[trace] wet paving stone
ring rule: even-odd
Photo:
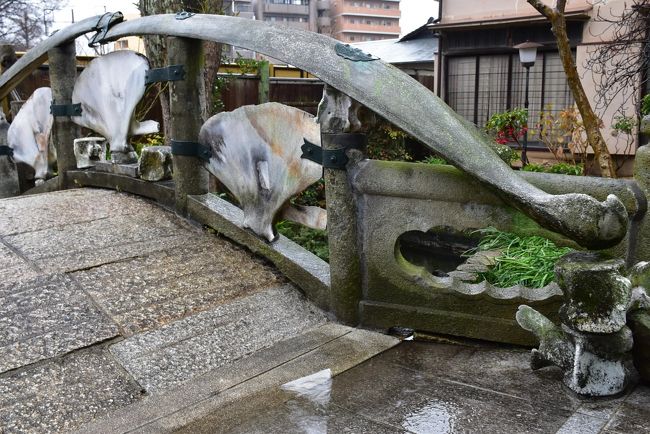
[[[156,205],[133,196],[115,191],[98,189],[73,189],[43,194],[17,197],[0,201],[0,236],[14,234],[38,231],[71,225],[79,225],[113,216],[155,212]]]
[[[551,367],[536,371],[530,370],[530,352],[525,349],[514,349],[500,348],[494,345],[472,346],[438,344],[434,345],[417,342],[408,342],[398,351],[387,353],[384,360],[411,369],[430,375],[514,396],[527,401],[542,404],[553,402],[555,406],[573,410],[577,409],[584,403],[580,398],[563,385],[561,370]],[[603,409],[608,406],[609,398],[602,402]],[[479,373],[481,375],[467,375],[469,371]]]
[[[80,290],[69,277],[62,275],[44,275],[18,283],[12,281],[0,283],[0,373],[41,360],[62,355],[71,351],[117,336],[119,327],[100,310],[84,292]]]
[[[605,432],[645,434],[650,433],[650,387],[646,386],[637,386],[637,388],[626,398],[608,423]]]
[[[285,279],[260,259],[252,258],[248,252],[206,232],[202,237],[190,237],[179,247],[117,262],[90,269],[72,273],[72,277],[84,288],[119,325],[126,336],[152,329],[193,314],[250,294],[284,283]]]
[[[66,356],[0,375],[0,431],[4,434],[58,432],[73,429],[88,421],[101,416],[114,409],[125,406],[142,398],[141,388],[129,378],[103,347],[82,350]]]
[[[261,393],[244,401],[238,401],[222,408],[219,412],[212,413],[181,429],[180,433],[205,434],[211,433],[247,434],[257,434],[280,433],[288,434],[321,433],[380,434],[408,433],[400,428],[379,423],[326,402],[315,402],[309,399],[278,390]]]
[[[514,396],[439,378],[384,362],[380,357],[335,377],[332,388],[332,403],[371,419],[415,433],[446,432],[462,432],[501,433],[506,426],[509,432],[525,433],[530,432],[556,432],[573,412],[568,410],[550,406],[545,408]]]
[[[18,282],[35,277],[38,273],[34,266],[6,246],[0,243],[0,264],[3,264],[0,268],[0,282]]]
[[[284,339],[294,336],[325,323],[326,319],[323,313],[315,308],[290,284],[279,288],[272,288],[228,303],[169,324],[158,329],[133,336],[112,346],[111,351],[117,359],[147,392],[154,393],[179,385],[210,370],[224,366]]]

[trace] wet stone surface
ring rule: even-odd
[[[457,433],[565,433],[578,434],[650,432],[650,387],[639,385],[619,397],[592,399],[579,398],[561,383],[562,374],[558,368],[545,368],[532,373],[528,365],[528,351],[523,349],[509,349],[488,344],[456,345],[404,342],[398,346],[331,379],[328,383],[304,382],[305,388],[299,391],[276,388],[236,402],[185,427],[181,433],[227,432],[231,433],[300,432]]]
[[[228,364],[259,348],[296,335],[325,322],[323,314],[315,309],[273,268],[244,249],[191,224],[151,202],[130,195],[104,190],[82,189],[0,200],[0,307],[0,433],[65,432],[141,399],[144,389],[130,370],[146,385],[155,384],[159,388],[177,383],[217,366]],[[167,349],[155,346],[158,336],[168,344]],[[122,348],[119,361],[109,347]]]
[[[44,230],[49,228],[80,224],[121,214],[133,214],[141,212],[152,212],[155,206],[131,196],[108,190],[92,190],[93,201],[89,204],[87,191],[81,190],[68,190],[52,193],[18,197],[0,202],[0,235],[5,235]]]
[[[36,277],[18,284],[12,281],[0,283],[0,373],[41,360],[55,357],[86,346],[117,336],[118,329],[114,322],[99,310],[87,294],[81,291],[70,278],[62,275],[48,275]]]
[[[214,237],[194,236],[177,248],[108,264],[87,270],[71,273],[75,280],[88,291],[101,307],[107,311],[120,326],[126,336],[154,328],[197,312],[203,311],[232,300],[286,282],[274,269],[269,268],[259,259],[253,258],[243,249]]]
[[[325,323],[325,316],[312,306],[289,284],[283,287],[269,289],[192,316],[152,331],[134,336],[112,346],[111,351],[120,362],[147,391],[153,393],[176,386],[206,372],[223,366],[282,340],[301,333]]]
[[[0,433],[58,432],[75,428],[97,416],[134,402],[142,396],[141,389],[122,369],[102,346],[84,350],[22,369],[10,372],[0,376]]]

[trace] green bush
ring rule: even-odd
[[[515,142],[519,144],[519,139],[524,136],[527,130],[528,113],[526,109],[522,108],[517,108],[499,113],[495,113],[488,121],[485,126],[486,133],[492,135],[497,144],[505,144],[509,142]]]
[[[445,159],[432,155],[427,157],[424,160],[420,161],[427,164],[436,165],[445,165],[449,164]]]
[[[130,138],[130,143],[133,147],[138,156],[140,155],[143,148],[151,146],[160,146],[164,145],[164,136],[158,133],[149,134],[140,136],[134,136]]]
[[[490,283],[500,287],[505,288],[519,284],[531,288],[540,288],[547,285],[554,280],[554,264],[564,255],[573,250],[565,247],[558,247],[548,239],[536,236],[521,237],[515,234],[500,231],[494,228],[488,228],[477,232],[482,236],[477,248],[466,252],[466,257],[478,251],[495,250],[501,250],[502,254],[495,259],[496,263],[487,273],[480,273],[480,276]]]
[[[641,101],[641,106],[640,111],[642,116],[645,116],[650,114],[650,94],[648,94],[643,97]]]
[[[324,260],[329,262],[329,253],[327,231],[308,228],[297,223],[288,221],[281,221],[276,226],[277,231],[281,234],[295,242]]]
[[[309,206],[317,206],[322,208],[326,208],[325,187],[323,177],[315,183],[310,186],[294,198],[293,198],[291,202],[296,205]]]
[[[395,127],[387,121],[381,120],[367,134],[368,145],[366,151],[368,158],[377,160],[400,161],[412,161],[413,159],[406,146],[406,138],[408,134]]]
[[[504,144],[496,144],[494,148],[495,151],[500,158],[509,165],[516,161],[520,159],[520,154],[509,146]]]
[[[522,167],[521,171],[534,172],[547,172],[547,168],[543,165],[534,163],[530,163]]]
[[[523,171],[534,172],[554,173],[559,174],[573,175],[578,176],[583,175],[584,169],[584,164],[559,163],[549,166],[542,165],[540,164],[532,163],[527,165],[522,168]]]
[[[548,168],[548,172],[551,173],[563,174],[579,176],[583,175],[584,169],[584,164],[557,163]]]

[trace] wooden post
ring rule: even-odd
[[[53,100],[53,104],[63,105],[72,103],[72,94],[76,78],[76,51],[75,42],[71,41],[48,51],[49,74]],[[73,143],[74,139],[78,137],[79,127],[68,117],[54,117],[52,130],[51,145],[55,146],[57,154],[58,182],[58,189],[67,188],[67,171],[76,169],[76,159],[74,154]]]
[[[357,325],[359,321],[359,303],[361,299],[361,282],[360,261],[357,245],[357,221],[356,208],[351,186],[348,180],[348,172],[344,170],[325,168],[324,176],[327,205],[327,224],[330,255],[330,305],[338,320],[349,325]],[[325,151],[342,147],[336,143],[336,135],[342,133],[348,128],[349,105],[349,97],[326,85],[324,92],[324,100],[319,107],[319,120],[321,128],[321,146]],[[321,116],[321,109],[328,114]]]
[[[170,81],[171,140],[196,142],[202,122],[201,117],[201,106],[199,98],[202,78],[201,68],[202,50],[202,40],[176,37],[169,37],[167,41],[168,65],[183,65],[185,70],[185,80]],[[173,155],[173,176],[175,184],[176,208],[179,213],[185,214],[187,207],[187,196],[204,194],[208,193],[208,173],[199,158],[192,156]]]
[[[15,49],[12,45],[6,44],[0,44],[0,74],[4,73],[17,59]],[[0,110],[4,112],[6,116],[10,116],[10,98],[6,97],[0,101],[1,106]]]
[[[258,92],[258,98],[259,104],[261,104],[269,102],[269,82],[270,78],[269,67],[269,61],[262,61],[259,66],[258,71],[259,79],[260,77]]]

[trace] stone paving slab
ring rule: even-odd
[[[219,238],[209,235],[188,238],[184,244],[172,250],[155,252],[142,257],[132,258],[90,269],[72,273],[73,278],[103,307],[120,326],[124,334],[128,336],[151,329],[243,296],[284,283],[285,279],[259,259],[251,258],[250,253]]]
[[[258,399],[258,395],[276,391],[283,384],[328,368],[333,377],[350,369],[396,345],[400,342],[395,338],[371,331],[360,330],[333,324],[327,324],[319,328],[278,344],[251,357],[243,359],[226,370],[218,369],[194,380],[166,395],[150,397],[135,407],[147,405],[150,411],[130,413],[127,409],[110,414],[106,418],[79,431],[86,433],[103,433],[109,430],[116,433],[135,432],[142,433],[186,433],[202,432],[205,426],[208,432],[228,433],[227,425],[213,424],[215,420],[231,416],[230,423],[246,425],[246,421],[255,419],[256,414],[264,412],[273,401],[263,398],[257,401],[263,403],[252,412],[243,410],[247,402]],[[357,426],[362,422],[359,418],[348,413],[349,419],[342,418],[336,423],[339,427],[348,423]],[[267,417],[260,426],[274,427],[275,421]],[[290,427],[284,426],[277,430],[266,429],[266,433],[281,432]],[[269,360],[273,363],[272,368],[263,371],[264,366],[268,366]],[[378,425],[370,421],[366,421],[369,428]],[[177,394],[176,400],[171,400],[172,393]],[[184,396],[189,398],[184,402],[178,402]],[[310,430],[305,432],[319,433],[321,431]],[[156,413],[152,419],[154,407]],[[342,428],[340,432],[347,432]]]
[[[58,356],[83,347],[117,336],[118,328],[69,277],[61,275],[45,275],[18,283],[11,281],[0,284],[0,373],[41,360]]]
[[[144,212],[151,213],[155,205],[129,195],[109,190],[96,189],[78,190],[73,189],[43,194],[18,197],[0,201],[0,235],[8,235],[41,230],[68,225],[82,224],[120,214],[125,215],[131,215]],[[89,192],[93,199],[92,204],[88,203]]]
[[[334,377],[329,383],[303,382],[304,388],[289,392],[279,387],[261,390],[257,394],[226,402],[212,412],[196,418],[181,429],[174,427],[173,432],[192,433],[334,432],[483,433],[568,433],[575,434],[618,433],[650,433],[650,387],[639,385],[628,395],[607,399],[576,398],[568,401],[562,396],[570,391],[553,388],[559,370],[550,367],[533,373],[528,367],[518,366],[519,351],[500,348],[491,345],[467,346],[403,342],[402,344]],[[478,352],[485,352],[482,366],[462,362]],[[161,422],[155,426],[162,432],[171,432],[172,422],[167,431]],[[463,382],[452,379],[462,371],[464,375]],[[543,393],[542,399],[533,399],[534,392]],[[501,376],[495,373],[504,370],[509,374]],[[551,386],[552,391],[545,391],[543,386]],[[541,374],[541,379],[535,382],[534,378]],[[346,432],[344,423],[352,428]],[[413,364],[406,363],[410,359],[415,359]],[[156,432],[149,428],[142,432]],[[569,401],[572,408],[564,406]]]
[[[604,432],[614,432],[623,434],[627,433],[644,434],[650,433],[650,387],[641,387],[636,388],[624,401],[611,418],[605,427]]]
[[[142,397],[141,389],[122,369],[112,358],[104,346],[82,350],[66,356],[0,375],[0,431],[4,434],[58,432],[73,429],[86,422],[111,410],[131,404]]]
[[[159,212],[158,215],[149,216],[145,215],[119,215],[86,222],[81,226],[73,225],[67,225],[35,231],[21,233],[14,235],[4,236],[5,242],[13,246],[30,259],[34,260],[54,256],[60,256],[71,251],[85,251],[89,253],[93,250],[123,244],[129,244],[156,240],[178,234],[179,227],[174,216],[165,212]]]
[[[6,246],[0,242],[0,263],[4,265],[0,269],[0,282],[6,282],[11,281],[16,282],[35,277],[38,273],[35,267]]]
[[[324,314],[315,308],[290,284],[279,288],[269,289],[175,322],[156,330],[134,336],[112,346],[111,351],[132,376],[150,393],[156,393],[183,383],[210,370],[218,368],[282,340],[323,324],[326,320]]]

